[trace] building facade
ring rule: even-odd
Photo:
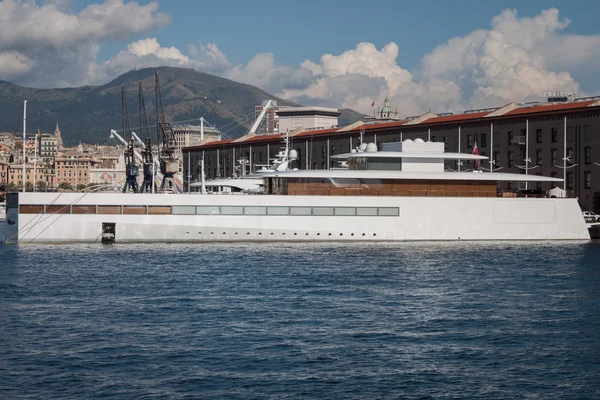
[[[400,121],[359,123],[346,127],[295,132],[290,138],[290,147],[298,152],[298,159],[292,164],[292,168],[307,169],[326,169],[336,167],[337,163],[330,156],[349,152],[358,146],[361,141],[375,143],[380,150],[383,143],[420,138],[424,140],[443,142],[447,152],[473,153],[476,145],[479,154],[491,157],[479,167],[486,170],[564,178],[564,183],[557,186],[565,188],[571,196],[578,198],[583,209],[600,211],[600,99],[582,99],[567,103],[523,106],[514,103],[498,108],[469,111],[461,114],[439,115],[430,112],[419,117]],[[200,176],[200,158],[204,156],[205,174],[208,179],[231,176],[235,173],[238,160],[244,158],[248,160],[250,172],[257,170],[256,165],[268,163],[282,148],[282,135],[255,136],[241,141],[226,140],[184,149],[184,171],[188,172],[187,159],[190,152],[190,171],[193,181],[198,181]],[[501,190],[533,189],[546,191],[555,186],[548,183],[530,183],[527,187],[508,182],[499,186]],[[445,166],[449,170],[472,170],[477,167],[468,162],[461,165],[448,161]]]
[[[221,133],[217,128],[210,126],[191,125],[185,124],[187,125],[173,125],[173,131],[176,142],[176,149],[179,153],[185,147],[200,145],[203,142],[221,140]]]
[[[336,108],[314,107],[289,107],[284,109],[281,109],[276,112],[279,120],[279,133],[282,134],[288,133],[298,129],[306,129],[329,128],[338,125],[338,118],[340,113]]]
[[[279,133],[279,117],[276,113],[280,110],[284,110],[291,107],[287,106],[279,106],[276,101],[272,101],[271,107],[266,111],[264,116],[256,131],[256,133],[260,135],[271,134]],[[264,100],[260,106],[255,106],[255,112],[254,118],[256,122],[256,120],[266,105],[269,100]]]
[[[8,164],[6,163],[0,162],[0,185],[6,185],[8,182]]]
[[[80,185],[86,185],[90,184],[90,172],[95,162],[92,158],[88,157],[81,153],[75,152],[66,152],[55,158],[55,179],[54,186],[57,187],[64,183],[71,185],[71,187],[76,188]]]

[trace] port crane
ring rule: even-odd
[[[126,148],[125,152],[126,176],[126,181],[122,191],[124,193],[131,191],[137,194],[138,190],[138,185],[137,178],[139,174],[139,168],[135,160],[135,150],[134,141],[131,129],[126,100],[125,89],[125,85],[122,83],[122,121],[123,135],[125,136]]]
[[[179,172],[179,164],[174,156],[176,144],[174,133],[170,124],[165,118],[159,79],[158,74],[158,70],[155,70],[156,114],[157,135],[159,139],[162,138],[162,146],[159,154],[160,162],[160,170],[163,175],[160,191],[175,192],[177,188],[174,175]]]
[[[156,173],[154,162],[154,155],[152,151],[152,145],[149,130],[142,85],[142,81],[139,81],[139,90],[140,124],[141,134],[145,141],[142,141],[133,131],[132,134],[143,147],[142,151],[143,173],[144,178],[141,189],[141,193],[149,193],[154,192],[153,185]]]

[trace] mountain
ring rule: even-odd
[[[139,126],[138,80],[142,82],[149,125],[156,125],[154,67],[127,72],[103,86],[87,86],[76,88],[42,89],[27,88],[0,80],[0,131],[22,132],[23,100],[27,99],[27,130],[32,133],[38,129],[47,132],[53,132],[55,123],[59,123],[63,139],[67,146],[79,143],[108,143],[110,129],[121,129],[121,84],[125,84],[131,125],[134,129]],[[159,67],[158,71],[166,119],[180,123],[199,124],[198,118],[202,116],[223,131],[226,137],[237,138],[247,132],[254,120],[254,107],[267,99],[276,100],[279,105],[297,106],[299,105],[273,96],[253,86],[232,81],[227,79],[185,68]],[[342,109],[339,123],[345,125],[361,119],[363,115],[349,109]],[[155,128],[150,128],[151,134],[155,134]]]

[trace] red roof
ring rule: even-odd
[[[410,121],[407,120],[404,120],[400,121],[396,121],[380,123],[369,124],[365,124],[361,126],[354,129],[352,130],[359,130],[363,129],[367,130],[385,128],[400,126],[401,126]]]
[[[555,104],[541,105],[530,107],[521,107],[511,111],[503,115],[515,115],[535,113],[542,112],[555,111],[566,110],[571,109],[584,108],[594,103],[596,101],[592,100],[591,101],[587,101],[568,103]]]
[[[279,134],[273,134],[271,135],[257,135],[241,141],[239,142],[247,143],[245,142],[261,141],[274,140],[281,139],[283,136]]]
[[[441,123],[459,121],[471,119],[481,118],[489,114],[491,111],[485,111],[481,112],[477,112],[461,114],[453,115],[449,115],[434,117],[423,121],[422,123]]]
[[[295,135],[292,137],[299,137],[317,135],[321,134],[332,133],[337,131],[343,128],[328,128],[330,129],[311,130],[302,132]]]
[[[594,100],[567,103],[553,104],[543,104],[530,107],[520,107],[506,113],[498,116],[499,117],[530,114],[537,113],[585,108],[596,102]],[[342,134],[359,131],[363,129],[366,131],[371,130],[398,127],[408,124],[409,120],[404,120],[400,121],[393,121],[380,123],[366,124],[347,130],[340,131],[343,127],[302,131],[292,137],[303,137],[317,135],[337,133]],[[434,124],[481,119],[493,111],[481,111],[478,112],[432,117],[409,127],[416,127],[422,124]],[[279,139],[284,136],[280,134],[274,134],[270,135],[259,135],[243,140],[239,141],[240,144],[250,142],[260,142]],[[209,148],[229,144],[238,139],[228,139],[191,147],[189,148]]]

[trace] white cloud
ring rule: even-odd
[[[305,87],[310,84],[313,75],[307,70],[303,68],[296,68],[282,65],[275,62],[275,56],[271,53],[261,53],[252,58],[246,65],[236,65],[223,72],[223,76],[236,81],[254,85],[268,92],[273,92],[278,93],[284,88],[290,88]]]
[[[356,48],[337,55],[324,55],[318,64],[307,59],[300,65],[313,73],[312,83],[305,88],[290,90],[284,87],[280,93],[288,99],[302,98],[356,108],[360,111],[370,113],[373,100],[380,105],[387,95],[393,104],[398,105],[401,115],[417,114],[427,111],[455,111],[466,108],[497,106],[513,101],[521,102],[541,98],[544,92],[555,91],[581,92],[580,86],[569,72],[585,63],[590,70],[600,67],[600,35],[581,36],[562,33],[569,24],[569,20],[559,18],[558,9],[548,9],[533,17],[519,18],[515,10],[506,10],[494,18],[489,29],[479,29],[461,37],[452,38],[423,57],[421,64],[412,74],[398,66],[398,47],[393,42],[379,50],[371,43],[361,43]]]
[[[305,88],[284,88],[281,93],[283,97],[292,100],[301,98],[316,101],[323,105],[349,107],[370,114],[373,102],[381,106],[386,97],[399,106],[399,111],[404,115],[416,114],[429,109],[430,104],[434,104],[440,109],[446,109],[457,104],[460,98],[460,89],[456,83],[442,78],[429,79],[422,82],[415,82],[411,73],[397,64],[398,48],[395,43],[389,43],[380,50],[370,43],[359,43],[357,47],[337,55],[325,54],[319,64],[306,59],[301,66],[313,73],[313,82]]]
[[[188,53],[193,59],[199,63],[201,69],[213,72],[214,73],[222,73],[232,67],[232,65],[225,54],[220,51],[215,43],[209,43],[205,45],[200,42],[197,47],[192,44],[188,45]]]
[[[4,61],[3,65],[23,64],[29,67],[5,69],[0,67],[0,79],[11,79],[21,83],[41,87],[84,84],[95,81],[95,76],[89,75],[97,69],[95,63],[101,41],[115,39],[125,39],[135,34],[166,26],[170,21],[170,16],[158,12],[158,3],[152,2],[143,6],[134,1],[108,0],[103,3],[87,5],[79,14],[70,13],[71,1],[60,0],[40,5],[33,1],[5,0],[0,3],[0,56]]]
[[[439,46],[423,58],[420,78],[442,77],[460,83],[466,91],[462,102],[469,107],[485,107],[513,101],[522,101],[541,98],[544,92],[553,91],[579,92],[579,85],[568,71],[584,60],[595,60],[591,66],[596,69],[600,64],[600,35],[586,36],[566,35],[561,33],[569,24],[568,19],[560,19],[558,9],[548,9],[533,17],[518,18],[516,10],[506,10],[494,18],[490,30],[477,30],[465,36],[450,39],[446,44]]]

